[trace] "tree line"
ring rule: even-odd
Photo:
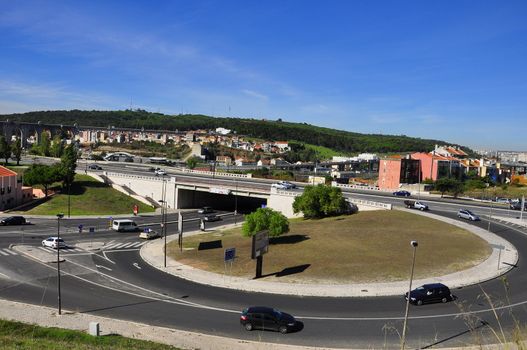
[[[43,123],[104,127],[113,126],[130,128],[181,131],[204,129],[208,130],[222,127],[233,130],[238,134],[268,140],[281,140],[307,142],[311,144],[327,147],[344,153],[371,152],[381,153],[417,151],[429,152],[434,148],[435,144],[447,144],[443,141],[410,137],[403,135],[364,134],[320,127],[304,123],[285,122],[280,119],[276,120],[216,117],[189,114],[169,115],[158,113],[153,113],[143,110],[105,111],[90,111],[73,110],[69,111],[40,111],[18,114],[0,115],[0,119],[7,120],[37,123],[39,121]],[[470,149],[462,147],[467,153],[473,153]]]

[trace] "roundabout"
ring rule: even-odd
[[[288,295],[262,289],[274,283],[245,278],[235,289],[231,289],[234,279],[217,275],[217,285],[209,275],[206,281],[193,282],[201,272],[193,271],[192,278],[183,275],[189,272],[185,267],[169,261],[167,270],[163,268],[162,240],[152,241],[140,249],[104,249],[119,237],[125,240],[124,246],[137,243],[136,235],[100,233],[99,239],[109,238],[92,244],[80,236],[70,235],[65,238],[67,242],[78,241],[93,250],[84,254],[65,256],[63,271],[63,304],[67,315],[49,318],[55,310],[43,307],[56,305],[56,271],[53,263],[27,263],[32,257],[18,258],[15,270],[24,270],[24,278],[12,276],[1,280],[0,294],[2,298],[42,306],[30,312],[48,314],[48,321],[66,328],[72,319],[100,320],[102,329],[124,335],[156,340],[185,348],[220,349],[238,349],[298,347],[399,349],[404,315],[404,300],[401,296],[408,287],[408,281],[393,282],[386,286],[386,292],[377,294],[363,292],[367,288],[383,289],[380,283],[324,286],[316,293],[306,296],[309,287],[277,282],[278,287],[290,286],[295,287]],[[477,344],[492,344],[514,341],[515,322],[525,323],[527,294],[523,286],[527,283],[527,278],[520,265],[526,244],[525,231],[509,225],[492,221],[491,231],[496,236],[487,240],[492,248],[490,256],[464,275],[431,277],[434,282],[446,277],[462,282],[451,289],[457,300],[453,302],[411,307],[408,322],[407,345],[414,348],[449,347]],[[247,332],[239,324],[240,311],[250,305],[270,305],[293,315],[304,325],[298,332],[284,334],[260,331]],[[487,235],[487,221],[470,223],[456,219],[457,206],[443,204],[432,212],[450,223],[456,222]],[[329,287],[340,289],[338,294],[326,295]],[[11,306],[1,312],[7,318]],[[427,279],[414,280],[414,287]],[[471,278],[474,285],[468,285],[467,278]],[[224,220],[224,224],[234,224],[231,220]],[[171,268],[176,275],[166,274]],[[401,283],[399,291],[393,283]],[[481,272],[494,270],[493,274]],[[504,336],[498,331],[504,328]]]

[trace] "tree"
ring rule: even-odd
[[[39,150],[41,155],[44,156],[49,156],[50,154],[50,137],[48,132],[44,131],[41,134],[40,142],[38,146],[39,146]]]
[[[6,139],[3,135],[1,136],[0,137],[0,158],[4,159],[5,161],[5,165],[9,164],[8,163],[8,161],[11,156],[11,148]]]
[[[24,176],[23,178],[24,184],[28,186],[41,185],[44,187],[45,196],[48,197],[48,189],[50,185],[57,181],[61,179],[60,169],[59,165],[48,166],[48,165],[35,164],[31,166],[24,172]]]
[[[443,197],[445,192],[451,192],[456,198],[458,194],[459,194],[463,192],[463,183],[458,180],[451,178],[439,178],[435,183],[435,189],[441,192],[441,197]]]
[[[59,166],[60,168],[60,174],[63,182],[63,186],[70,186],[74,180],[77,163],[78,154],[76,148],[74,144],[69,144],[64,150],[64,152],[61,158],[61,162]]]
[[[22,151],[22,144],[20,138],[17,138],[15,142],[11,144],[11,151],[13,155],[17,162],[17,167],[20,163]]]
[[[187,161],[187,167],[190,169],[194,169],[196,166],[198,162],[198,159],[195,157],[190,157]]]
[[[251,237],[258,232],[264,230],[269,230],[269,237],[276,237],[288,232],[289,232],[289,223],[287,218],[282,214],[269,208],[259,208],[254,212],[246,216],[242,228],[242,234],[247,237]]]
[[[50,154],[52,157],[59,158],[61,157],[64,151],[64,145],[60,135],[56,135],[53,140],[52,144],[50,148]]]
[[[305,218],[320,218],[328,216],[339,215],[348,212],[349,206],[345,200],[340,189],[320,184],[316,186],[306,186],[302,195],[295,198],[293,205],[293,209],[294,213],[302,212]]]

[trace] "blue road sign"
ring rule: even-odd
[[[224,261],[226,262],[234,260],[236,253],[236,248],[227,248],[225,251],[224,257]]]

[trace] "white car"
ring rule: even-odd
[[[42,241],[42,245],[43,247],[47,247],[55,249],[60,248],[64,248],[67,246],[62,238],[54,237],[50,237]]]
[[[271,185],[272,188],[281,189],[286,189],[284,190],[296,188],[296,185],[293,184],[289,182],[285,181],[280,181]]]
[[[140,233],[139,238],[146,239],[152,239],[157,238],[162,236],[157,232],[149,228],[147,228],[142,232]]]
[[[156,171],[155,169],[155,174],[156,176],[160,176],[167,175],[167,172],[165,170],[161,169],[157,169]]]
[[[466,209],[460,209],[458,212],[457,216],[460,218],[466,219],[472,221],[478,221],[481,219],[477,215]]]

